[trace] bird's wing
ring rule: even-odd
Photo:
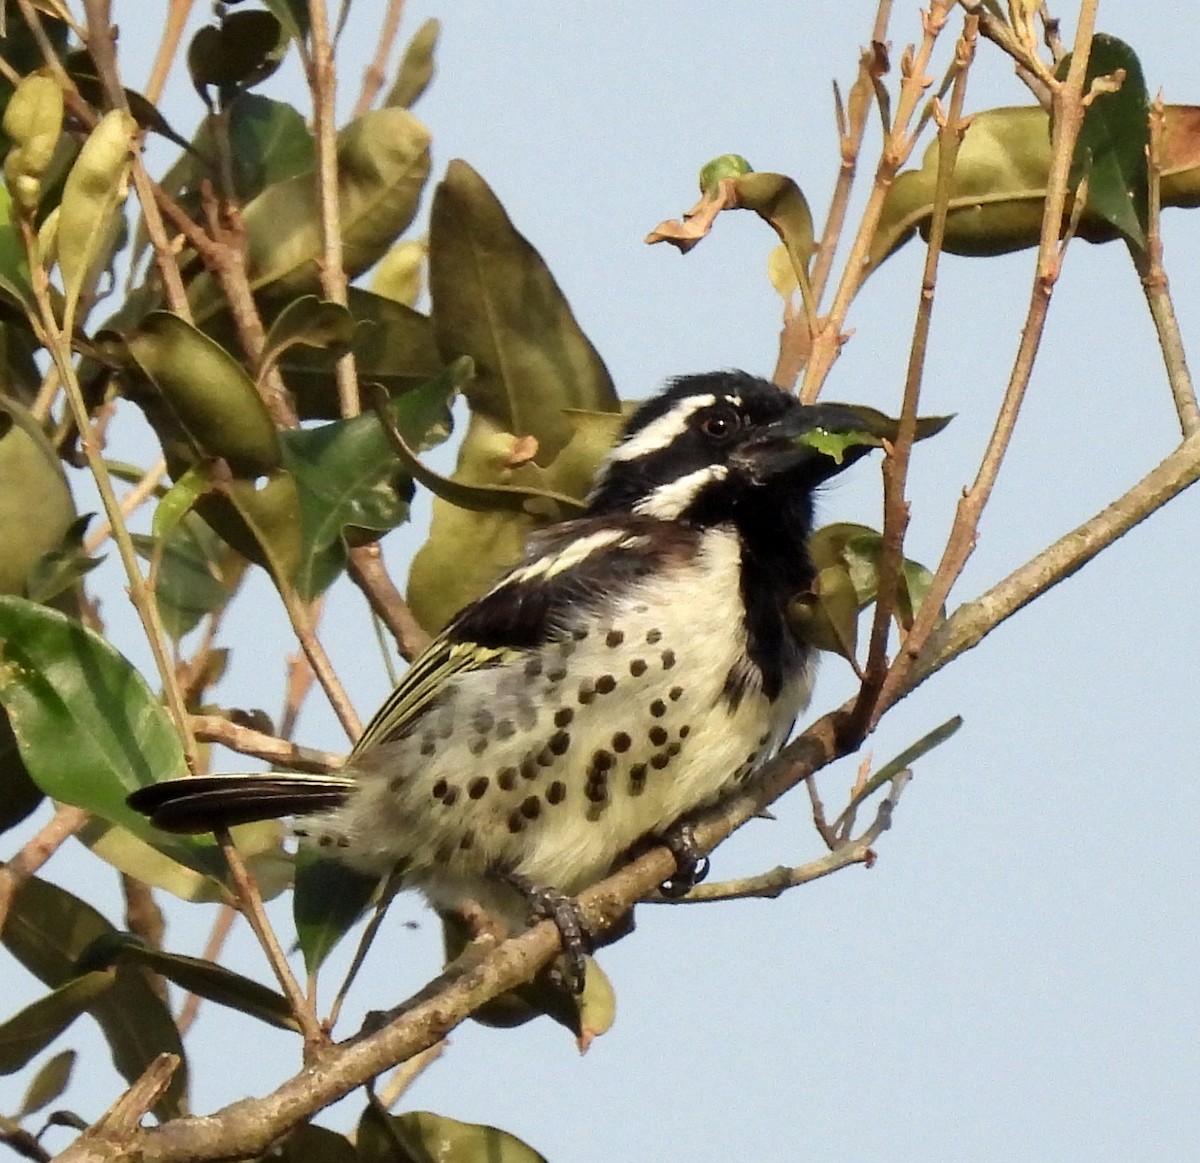
[[[458,675],[503,664],[521,656],[522,651],[503,647],[486,647],[470,641],[453,641],[444,633],[433,641],[427,649],[414,660],[397,685],[369,722],[355,746],[347,762],[348,766],[353,766],[354,758],[369,749],[402,736],[411,724],[433,705],[449,683]]]
[[[349,765],[367,750],[403,736],[458,675],[517,662],[565,633],[572,619],[580,617],[586,607],[616,598],[632,584],[661,567],[665,561],[695,552],[696,534],[659,522],[630,517],[618,522],[585,518],[558,525],[531,538],[529,555],[478,600],[463,609],[436,640],[416,659],[368,725],[348,760]]]

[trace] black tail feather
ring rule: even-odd
[[[267,773],[260,775],[225,775],[197,776],[166,781],[139,788],[128,797],[129,805],[148,816],[156,827],[174,833],[198,833],[268,819],[333,809],[341,805],[354,787],[353,779],[337,776]]]

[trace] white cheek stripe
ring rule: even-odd
[[[635,513],[663,520],[675,520],[688,507],[704,487],[713,482],[726,479],[728,475],[728,466],[721,464],[707,466],[660,486],[634,506]]]
[[[654,420],[615,448],[609,456],[609,461],[623,461],[636,459],[666,447],[686,429],[688,420],[693,413],[716,403],[716,397],[713,393],[683,398],[668,412]]]

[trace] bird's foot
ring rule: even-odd
[[[518,873],[506,873],[503,877],[505,882],[521,894],[528,904],[533,918],[540,920],[547,919],[554,922],[561,936],[565,964],[563,972],[564,984],[575,995],[583,993],[586,977],[586,956],[592,946],[592,936],[575,899],[558,889],[535,884]]]
[[[660,893],[671,899],[682,897],[707,877],[710,867],[709,859],[699,848],[692,824],[684,822],[673,827],[661,837],[661,842],[670,850],[676,861],[677,868],[675,874],[660,886]]]

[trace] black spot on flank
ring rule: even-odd
[[[572,631],[572,638],[577,641],[582,641],[588,637],[589,631],[586,627],[580,626],[576,626]]]
[[[488,740],[486,736],[481,736],[476,738],[471,739],[468,745],[468,748],[471,754],[477,756],[483,753],[486,749],[488,745]]]
[[[328,834],[324,834],[319,837],[318,842],[319,846],[324,847],[330,847],[333,843],[333,837]]]
[[[659,752],[652,756],[650,760],[650,766],[657,770],[663,770],[669,763],[671,758],[667,753]]]
[[[441,778],[436,781],[431,790],[432,795],[434,799],[441,800],[448,790],[448,780]]]
[[[651,628],[646,634],[645,640],[648,645],[655,645],[662,639],[662,631],[657,628]]]
[[[309,833],[306,829],[292,828],[292,834],[298,838],[305,839],[309,837]]]
[[[480,776],[473,779],[468,786],[468,794],[472,800],[479,800],[487,791],[489,786],[489,779],[485,776]]]
[[[650,711],[651,715],[657,718],[663,717],[666,713],[667,708],[665,702],[661,699],[655,699],[650,705]]]
[[[544,767],[553,767],[556,761],[555,754],[548,745],[542,747],[537,754],[536,759],[539,766]]]
[[[546,799],[548,804],[557,805],[565,800],[567,792],[566,785],[561,781],[556,781],[551,783],[546,793]]]
[[[676,656],[674,651],[670,649],[665,649],[661,655],[661,662],[664,670],[668,670],[674,667],[676,663]]]
[[[621,753],[628,751],[632,744],[632,740],[629,734],[622,731],[614,734],[611,743],[614,751]]]
[[[619,646],[623,643],[625,635],[622,631],[613,629],[609,631],[606,636],[605,641],[606,646],[613,648]]]
[[[512,720],[504,719],[497,722],[495,729],[495,734],[497,738],[502,740],[509,738],[516,733],[516,725]]]
[[[542,674],[543,668],[543,662],[540,656],[535,656],[526,661],[524,668],[524,673],[527,678],[535,678]]]
[[[541,809],[541,800],[536,796],[530,796],[525,799],[520,806],[520,811],[523,816],[530,820],[536,819],[540,815]]]
[[[472,726],[477,732],[486,733],[491,730],[495,723],[495,717],[491,711],[484,708],[477,711],[474,715],[472,721]]]
[[[532,753],[528,753],[522,760],[519,767],[520,775],[527,780],[532,780],[538,777],[538,765],[536,756]]]
[[[596,693],[603,694],[611,693],[615,688],[616,684],[616,680],[614,676],[610,674],[606,674],[598,677],[595,682]]]
[[[578,690],[578,702],[582,705],[588,705],[595,699],[595,684],[589,679],[585,679],[580,684]]]
[[[562,682],[566,677],[568,672],[565,666],[559,665],[552,668],[546,673],[546,677],[549,684],[554,685]]]
[[[406,776],[401,774],[392,777],[389,781],[389,789],[394,793],[399,793],[403,787],[406,781]]]
[[[630,794],[636,796],[641,794],[645,787],[647,772],[647,765],[644,763],[637,763],[630,768]]]
[[[447,790],[442,797],[442,801],[443,805],[448,807],[453,805],[458,799],[460,789],[456,786],[451,785]]]
[[[547,747],[554,755],[559,756],[563,755],[568,750],[570,743],[570,734],[564,730],[560,730],[551,736],[548,742]]]
[[[769,741],[770,737],[769,733],[765,733],[758,739],[758,745],[760,748],[765,746]]]
[[[594,804],[600,804],[605,802],[609,799],[607,779],[604,775],[600,775],[589,780],[585,788],[585,797]]]
[[[420,754],[424,756],[433,756],[436,752],[436,742],[434,738],[431,734],[426,734],[422,740],[420,748]]]
[[[518,703],[517,714],[517,725],[526,730],[530,730],[537,724],[537,712],[532,700],[523,699]]]
[[[681,744],[677,742],[673,742],[668,745],[667,750],[668,755],[672,757],[677,756],[681,750]]]
[[[650,741],[657,746],[662,746],[667,743],[668,735],[666,729],[661,726],[656,725],[650,729],[649,734]]]
[[[680,739],[684,739],[689,735],[691,730],[690,725],[684,724],[679,727],[678,734]]]
[[[612,753],[606,750],[600,749],[593,754],[589,766],[588,772],[590,778],[598,776],[615,766],[616,758]]]
[[[648,668],[648,663],[643,659],[632,659],[629,665],[630,674],[635,678],[645,674]]]
[[[678,701],[682,696],[684,692],[682,687],[676,686],[671,688],[668,694],[668,698],[672,701]]]
[[[448,863],[451,857],[452,851],[451,843],[443,842],[435,849],[434,859],[435,863],[440,864]]]
[[[473,831],[467,830],[460,838],[458,844],[458,848],[463,851],[469,850],[474,846],[475,836]]]
[[[556,711],[553,721],[556,727],[563,728],[569,725],[574,716],[574,709],[570,707],[563,707]]]
[[[502,769],[497,773],[497,784],[502,790],[510,791],[516,786],[518,775],[518,770],[514,767],[510,766]]]
[[[443,716],[440,720],[437,729],[437,736],[443,740],[448,739],[453,735],[454,729],[453,716]]]
[[[521,833],[526,827],[526,819],[521,815],[519,811],[512,811],[507,818],[507,826],[510,833],[517,834]]]
[[[337,846],[341,848],[348,848],[350,845],[350,841],[348,837],[340,834],[336,839]]]

